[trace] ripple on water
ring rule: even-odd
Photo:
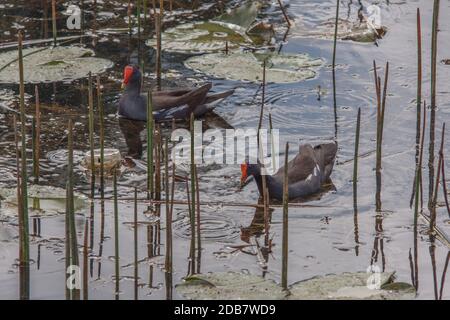
[[[223,214],[212,213],[202,210],[201,219],[201,236],[204,241],[225,242],[230,242],[239,237],[240,233],[239,228],[233,219],[230,218]],[[190,239],[191,234],[190,229],[190,220],[186,211],[183,211],[178,214],[178,218],[173,225],[175,235],[185,239]]]

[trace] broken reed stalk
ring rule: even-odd
[[[436,224],[436,214],[437,198],[440,179],[441,168],[443,163],[443,153],[445,134],[445,123],[443,123],[441,139],[441,143],[439,151],[439,156],[435,185],[433,195],[432,205],[432,209],[430,212],[430,229],[431,233],[434,229]],[[445,184],[445,181],[443,181],[443,184]]]
[[[420,129],[421,125],[422,91],[422,52],[421,37],[422,39],[421,32],[421,23],[420,10],[421,9],[417,8],[417,67],[417,95],[416,100],[417,110],[416,133],[416,167],[419,161],[420,145]],[[410,207],[412,207],[415,192],[417,192],[416,185],[416,177],[415,177],[413,186],[413,190],[410,201]],[[416,174],[418,172],[416,169]]]
[[[333,103],[335,115],[337,112],[337,102],[336,81],[336,76],[335,72],[336,62],[337,40],[339,12],[340,0],[337,0],[336,11],[335,24],[334,37],[333,48],[332,69],[333,90]]]
[[[69,221],[68,220],[69,234],[69,242],[68,240],[70,251],[70,261],[69,268],[74,266],[79,267],[78,245],[77,240],[77,235],[75,221],[74,194],[74,177],[73,170],[74,172],[73,155],[73,126],[71,118],[68,124],[68,163],[67,200],[67,210],[66,217]],[[76,300],[80,300],[80,289],[71,286],[70,291],[70,295],[71,299]],[[70,270],[66,270],[67,273]]]
[[[265,96],[266,78],[266,59],[264,59],[263,64],[263,71],[262,90],[262,98],[260,114],[259,118],[258,129],[258,133],[260,129],[261,131],[263,118],[264,112],[265,100]],[[259,137],[259,135],[257,136]],[[259,140],[259,138],[257,139]]]
[[[135,187],[134,190],[134,300],[138,300],[138,216],[138,212],[137,191],[137,187]]]
[[[197,211],[196,219],[196,223],[197,231],[196,229],[197,241],[197,250],[198,254],[197,259],[197,273],[200,274],[201,258],[201,252],[202,248],[201,243],[201,226],[200,205],[200,201],[199,182],[197,166],[195,166],[195,179],[196,201],[196,213]]]
[[[88,104],[89,104],[88,108],[89,136],[90,155],[91,177],[90,185],[91,189],[91,199],[93,199],[95,195],[95,155],[94,151],[95,147],[94,142],[94,112],[93,91],[92,76],[89,72],[88,85]]]
[[[57,44],[57,32],[56,15],[56,0],[52,0],[52,22],[53,40],[53,45],[56,46]]]
[[[286,290],[288,289],[287,283],[288,263],[288,212],[289,192],[288,185],[289,187],[288,166],[289,143],[286,143],[285,156],[284,170],[283,191],[283,219],[282,244],[282,275],[281,284],[283,289]]]
[[[191,274],[195,274],[196,269],[195,266],[196,239],[196,219],[195,215],[196,211],[196,195],[195,188],[196,190],[195,177],[195,133],[194,122],[195,120],[194,113],[191,113],[190,120],[191,139],[190,152],[190,180],[191,184],[190,188],[191,190],[190,200],[191,204],[190,208],[191,242],[191,257],[190,255],[191,263]]]
[[[115,300],[119,300],[119,296],[120,286],[119,287],[120,279],[119,256],[119,234],[118,211],[117,188],[117,171],[113,169],[113,185],[114,207],[114,237],[115,243],[114,241],[115,263]]]
[[[21,31],[18,32],[18,58],[19,62],[20,96],[20,110],[21,132],[21,204],[19,201],[18,206],[23,206],[21,211],[22,215],[21,223],[22,222],[21,234],[19,236],[21,249],[23,253],[20,263],[23,276],[21,283],[22,287],[20,291],[21,299],[28,300],[30,296],[29,279],[30,281],[29,268],[30,261],[29,258],[29,231],[28,208],[28,197],[27,184],[28,180],[27,175],[27,162],[26,139],[26,120],[24,96],[25,92],[24,81],[24,72],[22,46],[23,36]]]
[[[89,219],[85,219],[84,237],[83,248],[83,300],[88,300],[88,252],[89,226]]]
[[[362,109],[358,108],[357,119],[356,129],[355,140],[354,164],[353,173],[353,195],[354,207],[356,210],[357,206],[357,193],[358,171],[358,166],[359,148],[360,134],[361,114],[361,110]]]
[[[160,91],[161,89],[161,70],[162,66],[161,61],[161,39],[162,25],[161,27],[162,20],[162,16],[160,12],[159,14],[155,14],[155,25],[156,47],[156,70],[157,86],[157,90]]]
[[[100,77],[101,76],[97,75],[96,84],[97,82],[97,107],[99,111],[100,129],[100,187],[101,199],[104,199],[105,180],[104,169],[104,143],[105,139],[104,122],[104,107],[102,99],[101,84]]]
[[[147,190],[148,200],[153,199],[154,184],[153,175],[153,144],[153,109],[152,94],[150,90],[148,91],[147,108]]]
[[[437,36],[438,28],[439,6],[440,0],[434,0],[433,12],[432,27],[431,55],[431,99],[430,130],[429,158],[428,166],[429,168],[429,199],[428,206],[431,211],[432,207],[433,195],[434,169],[434,162],[435,154],[434,156],[435,131],[436,109],[436,89],[437,67]]]
[[[40,154],[40,131],[41,127],[40,110],[40,103],[38,86],[36,84],[35,89],[35,116],[34,137],[33,160],[33,167],[34,183],[39,185],[39,180],[40,170],[39,166]]]
[[[282,3],[281,0],[278,0],[278,3],[285,19],[287,24],[290,28],[291,24],[290,20]]]

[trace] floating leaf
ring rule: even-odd
[[[272,300],[285,299],[286,293],[274,281],[265,279],[261,277],[247,274],[233,272],[217,273],[200,274],[186,278],[183,283],[176,285],[176,291],[186,298],[195,300],[214,299],[227,300],[231,299],[246,300]]]
[[[227,55],[220,53],[191,57],[184,63],[187,67],[214,77],[240,81],[244,81],[257,82],[262,80],[263,72],[263,63],[257,56],[251,53],[238,52]],[[268,60],[266,66],[266,78],[267,82],[282,83],[290,83],[312,78],[316,75],[314,68],[323,65],[323,59],[313,59],[305,54],[274,54],[268,56]]]
[[[34,210],[41,215],[54,215],[60,213],[65,213],[66,209],[66,190],[64,189],[48,186],[34,185],[28,186],[28,198],[29,208]],[[13,216],[17,215],[17,188],[0,188],[0,198],[3,199],[0,214],[4,216]],[[87,198],[77,193],[74,198],[74,202],[75,210],[78,211],[86,207],[87,203]]]
[[[248,46],[262,45],[264,42],[269,40],[273,34],[273,30],[269,25],[254,24],[256,17],[261,6],[258,2],[248,1],[247,3],[230,11],[216,18],[206,22],[190,23],[184,24],[168,29],[162,33],[161,44],[162,49],[169,52],[194,53],[211,53],[225,50],[227,41],[229,50],[233,50],[238,48],[243,45]],[[156,47],[156,39],[151,39],[146,42],[148,46]]]
[[[337,38],[341,40],[349,40],[357,42],[371,43],[386,33],[387,29],[384,27],[377,29],[365,22],[352,22],[348,20],[339,19],[338,24],[338,29]],[[335,21],[333,18],[325,22],[318,25],[313,30],[309,29],[302,25],[293,32],[293,36],[324,39],[330,40],[334,39]]]
[[[411,285],[400,283],[392,283],[393,279],[394,273],[369,273],[359,272],[357,273],[345,273],[338,275],[328,275],[321,277],[317,277],[294,284],[289,289],[291,294],[288,299],[300,300],[309,299],[317,300],[328,299],[409,299],[415,298],[415,289]],[[368,285],[374,280],[375,284],[373,288]]]
[[[27,48],[23,50],[24,60],[24,78],[26,83],[56,82],[61,81],[65,81],[69,82],[81,78],[86,77],[90,71],[93,75],[101,73],[114,65],[110,60],[94,57],[94,51],[85,48],[74,46],[62,46],[60,47],[32,48]],[[0,54],[0,83],[19,83],[18,60],[18,54],[16,50],[12,50]]]

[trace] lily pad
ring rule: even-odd
[[[243,46],[256,46],[261,45],[272,38],[273,29],[265,24],[261,25],[260,23],[254,24],[259,10],[261,6],[258,2],[249,1],[243,5],[234,9],[229,12],[209,21],[183,24],[169,29],[162,33],[161,42],[162,49],[169,52],[192,53],[210,53],[224,51],[228,42],[228,50],[233,50]],[[146,42],[148,46],[156,47],[156,39],[151,39]]]
[[[347,20],[339,19],[337,37],[340,40],[347,40],[366,43],[372,43],[379,38],[383,36],[388,31],[384,26],[377,29],[368,23],[366,22],[354,22]],[[313,30],[309,29],[302,25],[294,32],[294,36],[298,36],[302,37],[324,39],[330,40],[334,39],[335,21],[334,19],[330,19],[316,26]]]
[[[263,70],[263,64],[262,59],[258,59],[258,56],[251,53],[240,52],[236,52],[228,55],[219,53],[191,57],[184,63],[187,67],[217,78],[225,78],[231,80],[257,82],[262,80]],[[274,54],[269,56],[266,65],[266,81],[276,83],[288,83],[297,82],[315,77],[316,73],[315,69],[323,64],[323,59],[314,59],[306,54]]]
[[[90,49],[74,46],[62,46],[58,47],[34,48],[23,49],[24,75],[24,79],[26,83],[56,82],[60,81],[69,82],[77,79],[86,77],[90,71],[93,75],[103,73],[109,68],[113,66],[113,62],[106,59],[94,57],[94,51]],[[19,83],[18,60],[18,50],[12,50],[0,54],[0,83]]]
[[[371,273],[359,272],[357,273],[345,273],[338,275],[328,275],[321,277],[317,277],[294,284],[290,287],[290,294],[289,299],[299,300],[310,299],[316,300],[331,299],[374,299],[378,300],[391,299],[413,299],[416,294],[414,287],[408,284],[402,283],[393,283],[394,273]]]
[[[35,213],[48,216],[63,213],[66,211],[66,190],[64,189],[49,186],[33,185],[28,186],[28,204],[30,209]],[[1,199],[0,216],[17,216],[17,188],[0,188],[0,197]],[[79,211],[87,206],[87,199],[85,196],[75,193],[74,200],[75,211]]]
[[[222,300],[236,299],[239,300],[274,300],[285,299],[286,293],[274,281],[265,279],[258,276],[233,272],[228,272],[224,273],[217,273],[199,274],[186,278],[183,283],[176,285],[177,292],[187,299],[198,300],[215,299]]]

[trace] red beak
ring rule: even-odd
[[[242,187],[245,183],[248,177],[248,173],[247,171],[248,167],[247,164],[241,164],[241,185]]]
[[[131,66],[126,66],[124,70],[124,75],[123,84],[126,85],[129,83],[130,79],[132,76],[134,72],[134,68]]]

